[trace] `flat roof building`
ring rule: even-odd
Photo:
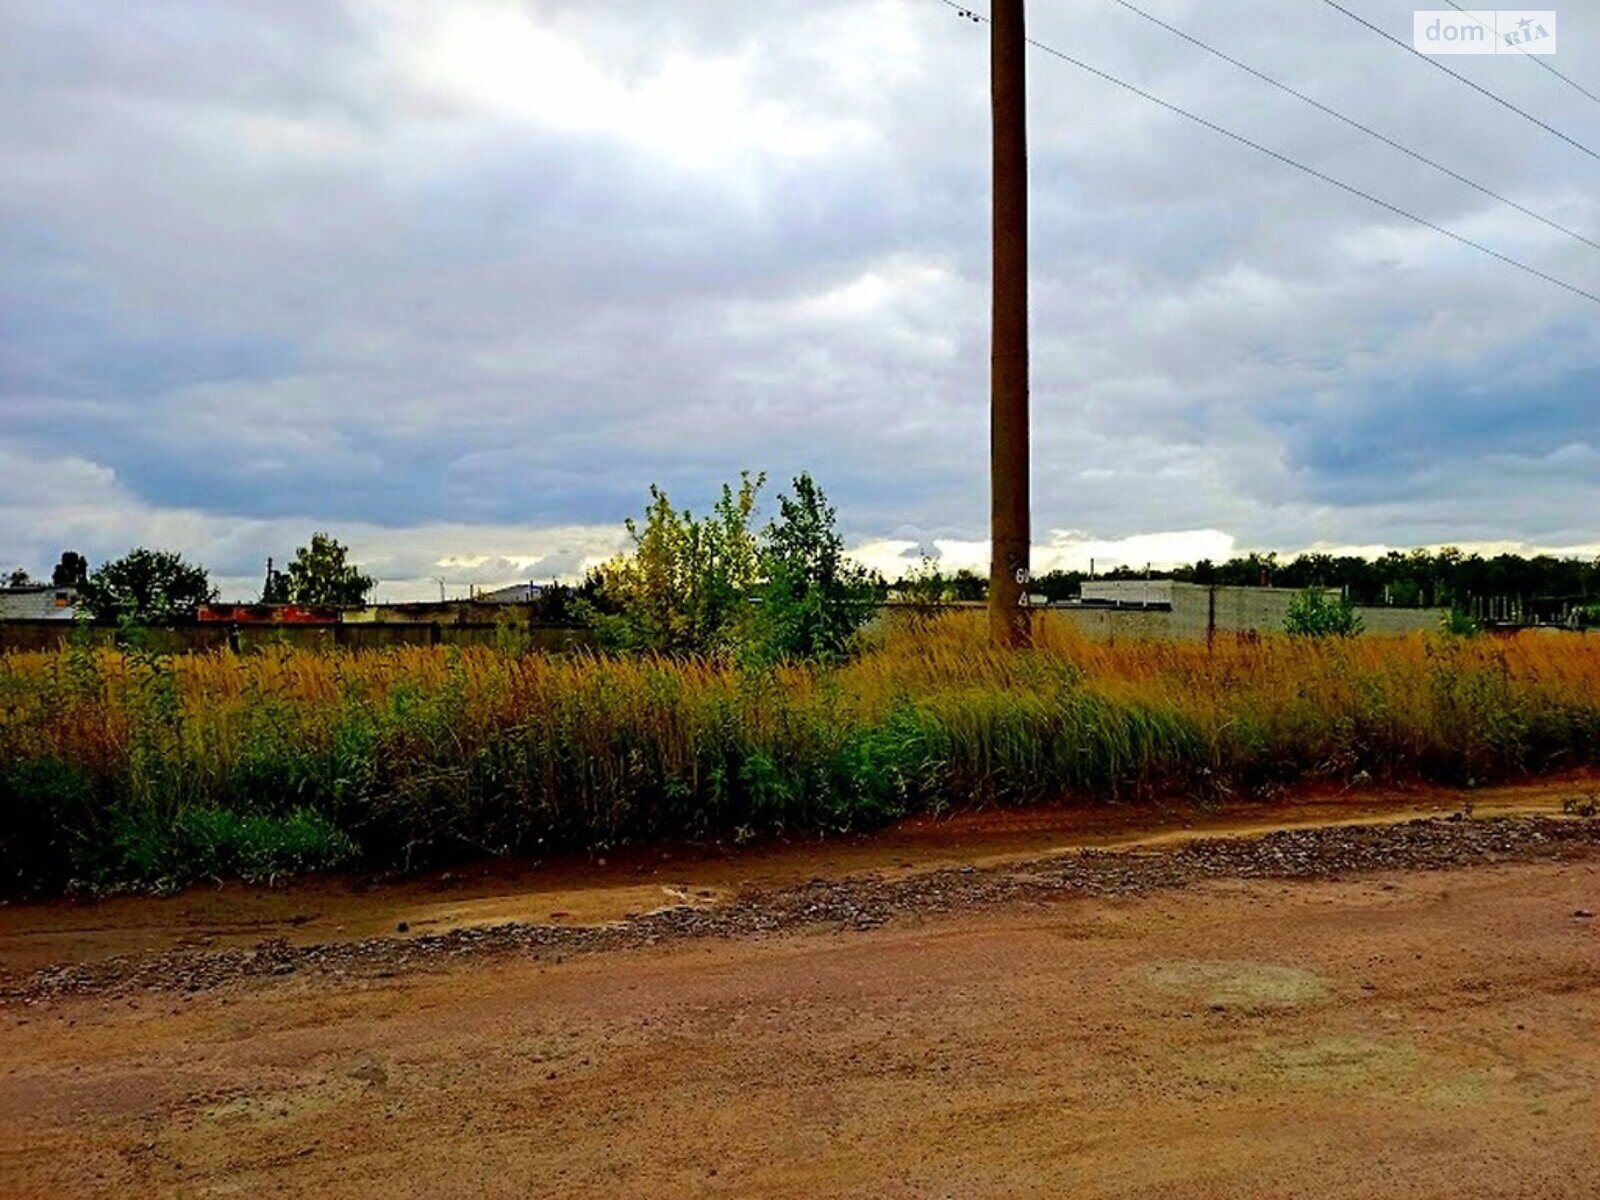
[[[77,592],[72,587],[59,587],[49,584],[28,584],[19,587],[11,586],[0,588],[0,620],[12,621],[23,620],[71,620],[77,612]]]

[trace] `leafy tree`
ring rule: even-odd
[[[204,568],[186,562],[176,553],[152,550],[140,547],[120,559],[105,563],[88,577],[81,590],[81,601],[95,617],[104,620],[120,619],[138,624],[156,624],[191,617],[200,605],[212,601],[216,595]]]
[[[1349,603],[1342,597],[1329,594],[1325,589],[1312,587],[1302,591],[1293,598],[1286,613],[1285,630],[1292,636],[1319,638],[1332,636],[1349,637],[1360,633],[1363,626],[1360,618]]]
[[[951,579],[951,585],[955,600],[963,602],[979,602],[987,599],[988,589],[988,580],[970,568],[960,568]]]
[[[1353,603],[1410,607],[1453,607],[1469,610],[1475,599],[1498,597],[1529,601],[1541,598],[1581,605],[1600,595],[1600,562],[1543,555],[1528,558],[1506,554],[1487,559],[1450,546],[1433,553],[1426,550],[1394,551],[1372,561],[1355,556],[1304,555],[1280,564],[1272,555],[1239,557],[1219,566],[1204,562],[1172,572],[1175,579],[1200,583],[1255,585],[1265,581],[1277,586],[1297,588],[1320,586],[1341,588]]]
[[[31,586],[34,582],[26,569],[18,566],[5,577],[5,586],[13,588],[23,588]]]
[[[940,606],[958,602],[983,602],[988,596],[988,579],[970,568],[964,567],[948,573],[932,558],[923,553],[916,568],[902,576],[893,587],[903,600],[919,604]],[[1064,599],[1067,594],[1063,581],[1066,577],[1056,571],[1050,577]],[[1078,588],[1075,575],[1071,586],[1074,594]],[[1034,584],[1036,590],[1039,581],[1035,579]]]
[[[642,527],[630,518],[626,525],[635,549],[599,567],[594,601],[585,607],[601,640],[612,648],[677,655],[707,655],[733,651],[747,631],[749,594],[759,579],[759,546],[750,525],[763,477],[742,473],[738,489],[725,485],[709,516],[697,520],[689,510],[677,511],[664,491],[653,485]]]
[[[843,541],[836,529],[836,512],[811,476],[803,473],[793,480],[793,495],[779,496],[779,515],[765,528],[759,558],[762,580],[752,615],[753,630],[746,650],[759,661],[830,659],[846,654],[859,628],[870,618],[879,599],[868,571],[845,556]]]
[[[88,563],[83,555],[74,551],[64,551],[52,574],[52,586],[59,588],[81,588],[88,579]]]
[[[287,602],[305,605],[363,606],[377,582],[346,561],[349,549],[326,533],[313,534],[309,546],[300,547],[287,570]]]

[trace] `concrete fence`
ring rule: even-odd
[[[1089,582],[1084,585],[1082,602],[1051,609],[1074,623],[1087,636],[1108,640],[1119,637],[1135,639],[1204,640],[1220,635],[1283,633],[1291,604],[1300,593],[1295,589],[1193,584],[1170,580]],[[1446,612],[1441,609],[1408,609],[1354,605],[1367,633],[1396,634],[1439,629]]]
[[[302,649],[382,650],[411,645],[495,646],[507,638],[530,650],[555,653],[594,647],[594,632],[584,627],[516,623],[460,624],[427,622],[365,621],[332,623],[261,625],[206,622],[145,630],[144,645],[162,653],[203,653],[227,648],[251,653],[281,646]],[[1248,637],[1281,632],[1295,590],[1197,585],[1153,580],[1121,596],[1098,592],[1085,601],[1040,609],[1051,622],[1064,622],[1095,641],[1156,640],[1205,641],[1219,636]],[[0,651],[53,651],[68,645],[75,636],[87,636],[95,645],[113,645],[117,631],[110,625],[79,626],[64,620],[0,620]],[[1398,634],[1439,629],[1446,610],[1355,606],[1367,634]],[[891,601],[878,619],[893,622],[923,610],[922,605]],[[936,605],[941,610],[984,609],[981,601]]]
[[[371,651],[418,645],[493,646],[507,635],[501,626],[485,625],[452,626],[427,623],[376,622],[323,624],[239,625],[207,622],[141,630],[141,644],[157,653],[206,653],[230,648],[239,652],[258,652],[280,647],[315,650],[340,649]],[[93,645],[113,645],[118,629],[105,625],[82,626],[61,620],[0,621],[0,651],[56,651],[70,644],[77,637],[86,637]],[[519,645],[542,652],[561,652],[593,646],[593,632],[580,626],[514,626]]]

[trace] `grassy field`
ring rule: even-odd
[[[0,657],[0,885],[9,890],[173,884],[206,877],[268,878],[350,862],[379,867],[662,837],[734,836],[869,827],[913,810],[1059,798],[1094,803],[1171,791],[1199,797],[1274,793],[1296,783],[1424,780],[1465,785],[1600,762],[1600,639],[1582,637],[1269,639],[1247,644],[1088,643],[1045,621],[1037,651],[1013,655],[988,649],[978,615],[956,614],[917,631],[895,630],[843,666],[750,672],[719,663],[418,648],[358,655],[296,651],[173,657],[84,649]]]

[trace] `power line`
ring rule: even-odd
[[[1334,0],[1322,0],[1328,5],[1426,63],[1465,84],[1498,104],[1519,115],[1594,159],[1600,162],[1600,152],[1561,131],[1444,64],[1436,57],[1424,54],[1411,45]]]
[[[1028,37],[1029,45],[1210,130],[1430,230],[1562,289],[1600,305],[1600,295],[1558,278],[1341,180],[1168,101],[1034,38]],[[989,19],[953,0],[938,0],[964,18],[986,24]]]
[[[1471,179],[1301,91],[1251,66],[1155,16],[1127,0],[1114,0],[1121,6],[1203,50],[1352,127],[1501,203],[1505,204],[1557,231],[1600,251],[1600,243],[1525,206],[1501,193]]]
[[[1590,90],[1553,66],[1542,57],[1522,48],[1521,53],[1531,61],[1593,101],[1600,104],[1600,95]],[[1450,6],[1465,15],[1472,16],[1477,23],[1488,28],[1482,20],[1469,10],[1463,8],[1454,0],[1444,0]]]

